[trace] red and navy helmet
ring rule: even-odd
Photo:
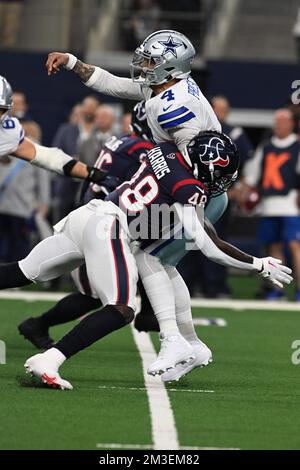
[[[212,198],[228,190],[238,176],[239,161],[239,157],[236,145],[226,134],[215,131],[202,131],[188,144],[186,149],[192,165],[195,178],[204,183],[209,189]]]

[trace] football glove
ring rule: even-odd
[[[97,168],[88,166],[88,175],[86,179],[86,181],[91,182],[97,184],[99,184],[107,177],[108,173]]]
[[[259,275],[268,280],[278,287],[283,288],[283,284],[290,284],[294,278],[289,274],[293,273],[291,269],[281,264],[282,260],[271,257],[266,257],[264,258],[256,259],[256,265],[258,269]],[[261,266],[259,270],[258,263],[261,262]]]

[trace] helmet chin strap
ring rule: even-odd
[[[211,175],[211,181],[214,181],[214,166],[212,162],[210,162],[209,165],[209,171]]]
[[[182,154],[184,158],[190,167],[193,168],[193,165],[188,153],[187,149],[186,145],[182,151]]]
[[[193,176],[197,179],[198,179],[199,173],[198,169],[198,165],[196,164],[194,164]]]

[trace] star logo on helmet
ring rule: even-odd
[[[177,53],[176,49],[182,45],[181,43],[176,43],[171,35],[170,35],[167,41],[158,41],[160,44],[164,46],[163,54],[164,56],[167,52],[171,52],[177,59]]]
[[[226,159],[221,157],[220,152],[225,146],[223,140],[217,137],[214,137],[210,139],[208,144],[201,145],[204,149],[203,153],[199,154],[201,162],[205,165],[209,165],[213,164],[215,166],[219,166],[223,167],[228,166],[229,162],[229,157],[230,156],[226,155]],[[208,151],[209,147],[211,149],[209,153]],[[208,162],[207,159],[207,155],[208,157]]]

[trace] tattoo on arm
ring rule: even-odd
[[[219,249],[229,256],[239,261],[251,264],[253,263],[253,257],[245,253],[234,246],[224,241],[219,238],[216,231],[210,222],[205,218],[205,230],[208,235]]]
[[[79,60],[78,59],[73,69],[74,73],[78,75],[83,82],[84,82],[88,81],[90,77],[91,77],[95,69],[95,67],[85,63]]]

